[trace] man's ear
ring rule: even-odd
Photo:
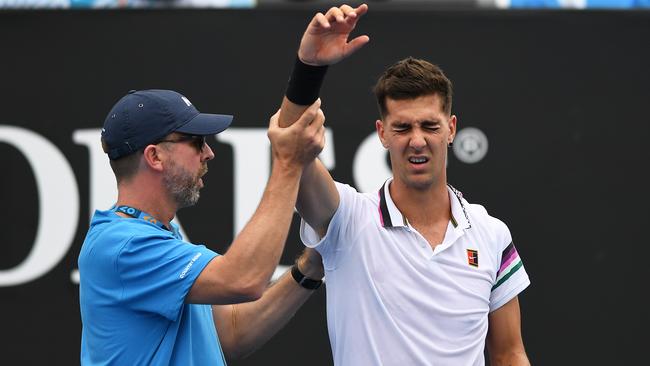
[[[379,120],[376,120],[376,128],[377,134],[384,148],[388,149],[388,144],[385,138],[385,132],[384,125],[383,121]]]
[[[157,145],[149,144],[144,150],[143,155],[145,164],[151,169],[157,171],[163,171],[163,157],[165,153],[162,148]]]
[[[451,115],[450,119],[449,120],[449,127],[450,131],[448,144],[451,144],[455,138],[456,133],[457,129],[457,118],[455,115]]]

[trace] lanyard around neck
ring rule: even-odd
[[[170,231],[164,224],[156,219],[152,216],[145,212],[129,206],[124,205],[114,207],[114,211],[118,211],[122,213],[137,219],[141,219],[148,222],[153,224],[165,230]]]

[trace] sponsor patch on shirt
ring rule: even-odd
[[[471,266],[478,267],[479,263],[478,262],[478,251],[476,250],[471,249],[467,249],[467,256],[468,264]]]

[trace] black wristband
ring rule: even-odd
[[[307,289],[314,290],[318,289],[321,285],[323,281],[321,280],[316,280],[307,278],[304,274],[301,273],[296,264],[294,264],[291,269],[291,274],[295,281],[302,287]]]
[[[297,56],[296,61],[290,78],[288,84],[287,89],[285,94],[288,100],[299,105],[310,105],[317,100],[324,77],[329,66],[314,66],[303,63]]]

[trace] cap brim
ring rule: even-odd
[[[186,123],[174,131],[194,135],[211,135],[220,133],[229,127],[233,119],[233,115],[210,114],[200,113]]]

